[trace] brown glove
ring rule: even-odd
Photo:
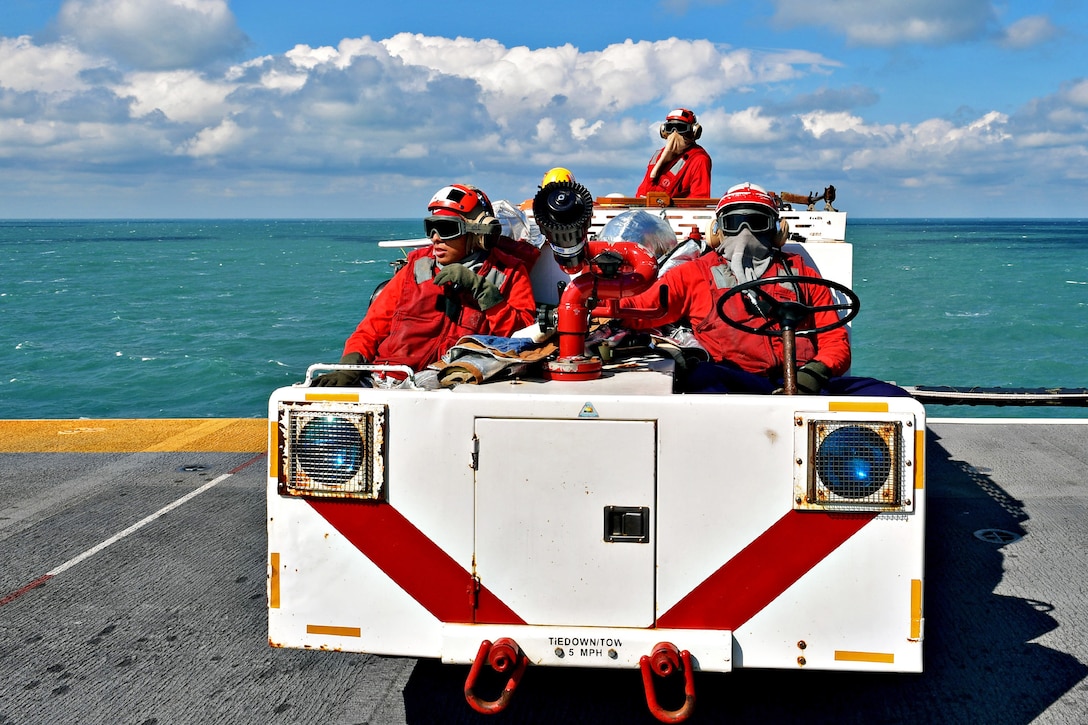
[[[826,384],[831,376],[831,371],[826,364],[811,360],[796,371],[796,385],[798,393],[812,395],[819,394]]]

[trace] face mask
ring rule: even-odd
[[[729,266],[740,283],[759,279],[770,266],[773,248],[767,232],[758,236],[745,226],[738,234],[724,235],[718,251],[722,258],[728,260]]]

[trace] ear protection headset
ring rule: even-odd
[[[478,232],[481,236],[484,247],[488,248],[497,241],[502,231],[502,226],[496,215],[492,204],[486,194],[478,187],[467,185],[467,188],[476,194],[480,204],[481,209],[478,214],[472,221],[477,227]]]
[[[661,124],[659,128],[660,137],[666,140],[673,129],[667,127],[672,126],[683,136],[689,135],[696,140],[701,138],[702,128],[693,112],[687,109],[681,108],[672,111],[666,116],[666,121]]]

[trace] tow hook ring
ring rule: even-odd
[[[514,640],[502,637],[493,644],[488,640],[483,640],[470,670],[464,689],[466,700],[473,709],[482,714],[495,714],[501,712],[508,705],[528,663],[528,659]],[[499,673],[504,673],[513,670],[502,692],[496,700],[488,701],[477,697],[474,691],[479,674],[485,660],[492,669]]]
[[[640,665],[647,704],[655,718],[664,723],[677,723],[686,720],[693,713],[695,705],[694,672],[689,651],[679,651],[676,646],[668,642],[663,642],[656,645],[650,656],[645,655],[640,658]],[[665,678],[678,672],[683,673],[685,702],[678,710],[666,710],[658,704],[653,679],[655,675]]]

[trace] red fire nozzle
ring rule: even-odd
[[[550,378],[581,380],[593,379],[600,376],[601,362],[599,358],[586,355],[585,342],[591,315],[616,318],[646,316],[646,311],[621,309],[618,303],[620,299],[636,295],[648,289],[656,279],[658,261],[649,250],[634,242],[588,241],[590,260],[564,290],[557,311],[558,359],[546,365],[546,372]],[[619,255],[621,261],[617,274],[605,277],[593,264],[593,258],[608,252]]]

